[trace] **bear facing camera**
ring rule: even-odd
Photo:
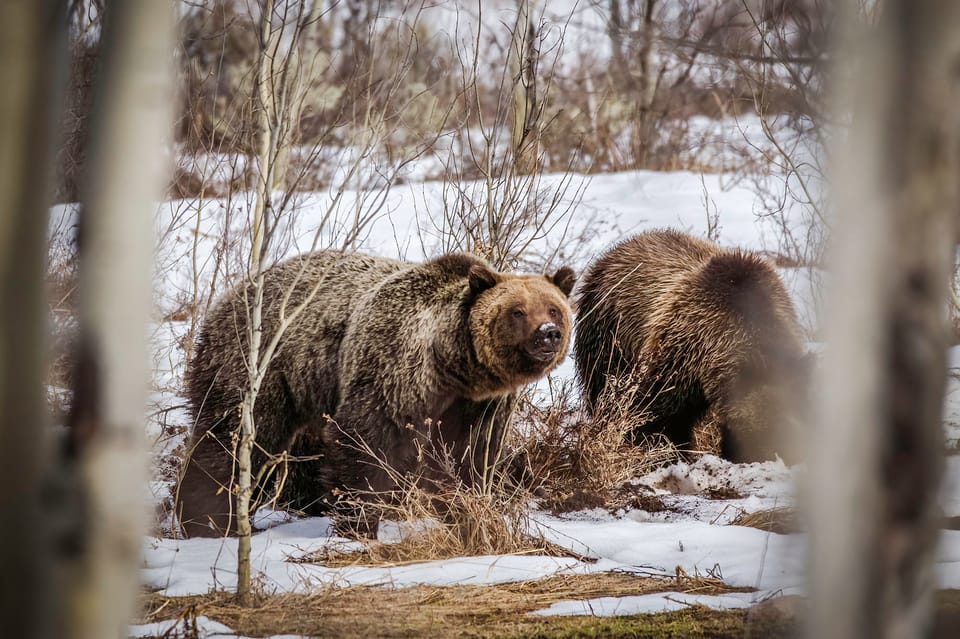
[[[458,464],[459,480],[476,484],[500,458],[516,390],[554,369],[567,353],[572,322],[568,297],[575,281],[573,270],[562,268],[551,276],[503,274],[471,254],[453,253],[419,264],[341,251],[322,251],[291,259],[264,272],[263,343],[269,342],[284,318],[296,317],[282,333],[253,410],[257,432],[252,476],[265,469],[253,497],[269,496],[279,471],[286,475],[278,502],[313,515],[335,508],[337,530],[351,536],[376,536],[378,520],[355,501],[337,500],[338,494],[387,493],[398,488],[388,471],[439,478],[444,470],[423,449],[445,450]],[[234,488],[236,484],[235,439],[239,430],[239,408],[248,382],[246,365],[249,287],[239,286],[218,303],[205,318],[186,377],[186,390],[195,420],[184,471],[176,496],[179,523],[188,536],[218,536],[236,532]],[[279,469],[268,462],[283,453],[296,460]]]
[[[662,434],[683,451],[718,454],[737,463],[790,456],[789,441],[798,428],[809,387],[809,359],[793,303],[776,269],[758,254],[725,248],[671,229],[639,233],[619,243],[599,258],[583,276],[578,296],[577,332],[574,346],[576,365],[586,404],[594,414],[615,407],[626,412],[637,423],[632,436],[636,442],[649,434]]]

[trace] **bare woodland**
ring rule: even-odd
[[[431,3],[354,0],[335,2],[202,0],[181,3],[10,0],[0,10],[0,314],[0,506],[18,520],[0,531],[0,552],[9,575],[0,597],[5,634],[20,637],[122,637],[136,605],[139,547],[150,522],[141,490],[149,472],[143,429],[148,374],[144,325],[175,318],[185,326],[178,345],[188,361],[203,318],[221,292],[245,281],[249,384],[236,440],[238,532],[240,605],[252,605],[256,587],[250,567],[250,514],[260,505],[250,459],[257,442],[252,407],[278,343],[303,306],[283,306],[277,331],[263,333],[263,272],[289,251],[304,194],[324,191],[330,203],[304,251],[361,249],[390,192],[414,165],[431,167],[418,178],[442,183],[444,210],[432,218],[442,251],[470,250],[502,269],[544,273],[589,243],[564,233],[564,248],[533,249],[548,230],[567,228],[579,193],[573,175],[644,169],[723,173],[753,186],[765,217],[776,222],[778,262],[831,272],[822,327],[827,342],[809,445],[810,570],[806,630],[811,637],[921,637],[932,626],[932,567],[942,466],[942,419],[947,349],[956,337],[955,269],[959,12],[948,0],[861,2],[845,8],[825,0],[591,0],[549,20],[539,2],[448,2],[443,30],[425,16]],[[539,447],[527,450],[529,469],[565,486],[606,488],[622,485],[643,464],[657,465],[676,451],[655,450],[641,459],[621,445],[628,426],[613,415],[606,424],[570,421],[569,388],[549,408],[525,407]],[[463,553],[529,552],[531,541],[522,537],[527,493],[443,494],[460,521],[426,543]],[[182,285],[175,308],[151,309],[150,249],[176,228],[193,229],[191,279]],[[763,135],[731,141],[717,154],[699,121],[755,117]],[[567,55],[569,29],[593,21],[610,53],[606,60],[587,48]],[[51,205],[79,202],[79,238],[46,230]],[[437,497],[409,484],[395,510],[434,517]],[[225,203],[216,238],[202,230],[201,209],[212,199]],[[46,387],[70,387],[65,416],[51,409]],[[496,36],[479,28],[485,12],[507,10]],[[168,228],[154,229],[155,201],[172,201]],[[824,469],[844,469],[841,484],[818,484]],[[546,174],[560,174],[559,187],[545,187]],[[349,210],[339,206],[350,192],[358,195]],[[270,473],[291,462],[274,458]]]

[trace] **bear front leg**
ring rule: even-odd
[[[352,420],[350,410],[340,410],[336,422],[330,422],[327,427],[327,449],[331,457],[336,500],[333,505],[335,516],[335,528],[338,534],[353,538],[376,538],[380,511],[379,504],[397,502],[400,489],[395,478],[408,476],[417,466],[417,448],[414,435],[407,429],[398,427],[381,415],[368,414],[366,419],[379,425],[375,428],[363,420]]]
[[[209,431],[202,435],[193,443],[183,475],[177,487],[176,500],[177,517],[184,533],[189,537],[218,537],[236,533],[235,500],[231,489],[236,480],[232,451],[229,444],[221,441]]]
[[[334,528],[338,535],[353,539],[376,539],[379,525],[379,509],[375,506],[379,500],[390,499],[389,495],[396,487],[389,474],[381,465],[381,461],[352,449],[352,444],[344,444],[342,432],[341,437],[331,448],[333,466],[339,471],[333,493]]]
[[[397,486],[386,469],[380,466],[378,462],[348,456],[344,458],[345,465],[340,467],[347,469],[342,475],[340,485],[334,503],[334,528],[338,535],[354,539],[377,539],[381,509],[378,504],[387,503],[395,503],[397,499]]]
[[[522,473],[522,469],[525,464],[517,461],[517,456],[506,449],[506,437],[515,402],[514,395],[478,402],[462,400],[461,405],[465,435],[463,444],[469,446],[469,454],[464,456],[461,467],[461,477],[465,483],[482,489],[489,486],[502,472],[512,476],[516,470]]]

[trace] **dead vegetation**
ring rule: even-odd
[[[626,436],[633,424],[628,412],[629,400],[620,400],[595,419],[583,413],[571,383],[554,388],[551,402],[541,403],[528,396],[521,398],[515,424],[504,452],[473,485],[461,480],[460,464],[448,450],[424,446],[421,451],[422,467],[415,473],[400,473],[362,441],[350,444],[385,471],[398,488],[390,493],[339,493],[339,500],[380,519],[398,522],[400,539],[389,543],[367,542],[359,551],[355,545],[333,546],[299,560],[337,566],[368,565],[384,566],[477,555],[522,555],[573,556],[581,560],[592,561],[546,540],[531,517],[531,507],[558,513],[595,508],[612,510],[639,508],[653,511],[665,509],[661,501],[647,487],[634,485],[629,481],[677,458],[676,448],[657,441],[635,447]]]
[[[335,548],[301,561],[338,565],[393,565],[463,556],[532,554],[554,556],[572,556],[590,561],[546,540],[530,519],[530,504],[534,497],[528,482],[517,476],[525,474],[522,464],[526,457],[524,448],[509,449],[487,465],[483,475],[472,484],[461,480],[461,464],[447,448],[425,447],[421,450],[422,466],[416,473],[401,473],[361,441],[352,444],[387,473],[397,488],[389,493],[340,493],[339,500],[379,518],[399,522],[400,540],[390,543],[369,542],[358,552],[342,552]]]
[[[283,633],[322,637],[448,637],[564,636],[550,628],[556,624],[581,623],[583,618],[551,620],[527,614],[559,601],[628,596],[664,592],[719,594],[749,590],[730,588],[718,580],[681,574],[667,579],[641,576],[625,573],[604,573],[592,575],[558,576],[538,580],[486,586],[387,588],[371,586],[320,589],[308,594],[257,595],[249,608],[239,605],[232,594],[220,592],[190,597],[168,597],[153,593],[145,595],[141,623],[180,618],[189,629],[200,615],[209,617],[246,636],[267,636]],[[694,607],[707,629],[713,612]],[[738,612],[741,632],[745,613]],[[648,617],[659,624],[658,617]],[[685,636],[716,636],[691,634]]]
[[[743,511],[731,521],[731,525],[752,527],[761,530],[781,534],[791,534],[805,530],[800,515],[793,507],[777,507],[748,513]]]
[[[823,109],[819,87],[824,66],[826,34],[831,15],[820,2],[653,0],[646,2],[587,2],[568,12],[536,10],[530,22],[527,57],[535,74],[529,91],[538,116],[532,122],[543,170],[615,171],[639,168],[709,172],[746,169],[755,154],[701,153],[716,137],[704,121],[754,114],[801,129]],[[481,178],[484,154],[474,146],[476,129],[494,121],[508,98],[501,90],[501,70],[509,69],[509,29],[490,24],[479,3],[388,3],[360,0],[329,5],[318,15],[312,39],[311,72],[295,102],[295,127],[306,149],[345,150],[380,125],[366,121],[362,114],[383,112],[389,133],[375,152],[390,160],[442,132],[445,139],[436,145],[439,158],[448,146],[464,159],[463,177]],[[210,196],[254,185],[250,171],[217,171],[224,180],[209,180],[210,165],[232,156],[253,156],[250,141],[236,133],[248,129],[254,117],[251,96],[256,63],[248,55],[257,48],[258,7],[231,0],[196,0],[181,11],[177,61],[176,171],[170,187],[171,196]],[[58,201],[75,201],[78,177],[85,166],[91,81],[99,64],[102,10],[74,9],[68,110],[62,121],[66,139],[58,159]],[[294,179],[302,189],[322,189],[332,179],[321,167]],[[611,50],[607,59],[593,46],[577,46],[585,25],[600,18],[591,42]],[[100,6],[100,0],[72,3],[72,7]],[[775,65],[787,66],[788,74],[770,72]],[[296,3],[277,3],[281,11]],[[428,177],[443,178],[441,169]],[[397,76],[404,81],[389,89]]]
[[[574,557],[584,561],[594,561],[546,540],[530,520],[526,493],[501,487],[489,493],[464,485],[452,487],[442,492],[435,492],[411,482],[403,486],[399,500],[390,502],[381,496],[364,506],[378,510],[382,517],[400,522],[400,540],[389,543],[370,541],[358,550],[351,546],[340,548],[332,546],[297,561],[319,563],[330,566],[371,565],[384,567],[467,556],[492,555],[537,555]]]
[[[541,404],[528,398],[521,405],[518,417],[519,447],[524,451],[531,475],[537,479],[539,490],[543,493],[542,507],[557,513],[599,507],[614,509],[629,507],[644,495],[637,493],[640,489],[627,484],[630,480],[678,459],[679,451],[663,438],[651,438],[639,445],[632,445],[630,434],[636,426],[635,416],[630,413],[632,395],[628,393],[607,401],[590,417],[576,396],[578,391],[572,383],[551,386],[549,399]]]

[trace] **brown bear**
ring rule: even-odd
[[[725,248],[673,230],[654,230],[628,238],[607,251],[587,270],[580,283],[574,353],[587,407],[593,412],[629,396],[629,414],[640,423],[633,433],[634,441],[649,433],[661,433],[682,449],[716,453],[734,461],[762,460],[783,452],[783,440],[773,432],[797,422],[808,383],[808,366],[803,337],[792,301],[775,269],[758,254]]]
[[[285,451],[299,460],[287,466],[281,501],[310,514],[326,512],[336,490],[385,492],[397,488],[386,470],[371,457],[371,452],[401,474],[423,467],[423,447],[443,445],[460,464],[459,478],[472,483],[498,458],[516,389],[553,369],[566,354],[572,322],[568,299],[575,274],[563,267],[552,276],[503,274],[475,256],[454,252],[419,265],[342,251],[322,251],[289,260],[265,271],[264,283],[263,343],[269,342],[282,317],[295,318],[282,334],[254,407],[257,447],[253,458],[254,477],[269,457]],[[186,390],[195,418],[188,459],[177,493],[178,516],[185,533],[192,536],[217,536],[235,531],[234,494],[236,468],[233,442],[239,427],[239,408],[248,379],[245,361],[249,290],[241,285],[212,310],[202,326],[186,378]],[[350,535],[375,535],[378,521],[343,501],[335,508],[337,529]],[[270,484],[262,478],[257,495],[269,493]]]

